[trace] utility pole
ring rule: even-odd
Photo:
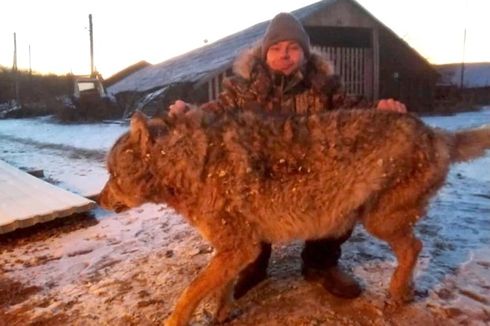
[[[91,63],[91,67],[90,72],[91,70],[91,77],[95,77],[94,61],[93,48],[93,29],[92,20],[92,16],[93,15],[89,14],[89,26],[90,44],[90,53]]]
[[[461,73],[460,88],[463,89],[464,87],[464,83],[465,65],[465,56],[466,38],[466,26],[464,30],[463,48],[463,54],[461,66]]]
[[[32,88],[33,90],[32,81],[32,72],[31,55],[31,46],[29,43],[29,82],[28,93],[28,97],[27,97],[29,101],[32,101]]]
[[[29,43],[29,76],[32,77],[32,72],[31,57],[31,46]]]
[[[468,0],[466,0],[464,12],[464,20],[463,18],[464,28],[463,47],[463,53],[461,67],[461,72],[460,89],[463,90],[464,86],[465,65],[465,51],[466,47],[467,27],[466,29],[467,22],[468,2]]]
[[[13,35],[14,37],[14,53],[13,66],[12,71],[14,75],[15,90],[15,94],[17,105],[20,105],[19,86],[19,80],[17,62],[17,53],[16,38],[16,34],[15,31]]]

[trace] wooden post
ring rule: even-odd
[[[31,57],[31,46],[29,43],[29,76],[32,77],[32,72]]]
[[[207,82],[208,88],[208,101],[214,100],[213,99],[213,93],[212,78]]]
[[[217,75],[213,78],[215,83],[214,98],[215,99],[217,98],[220,90],[220,83],[219,74]]]
[[[19,82],[19,77],[17,63],[17,53],[16,38],[16,34],[14,31],[14,55],[13,66],[12,71],[14,75],[15,91],[15,96],[17,104],[18,105],[20,105],[20,101]]]
[[[372,44],[373,54],[373,100],[375,101],[379,99],[379,92],[380,70],[380,62],[379,39],[379,31],[376,27],[375,29],[374,27],[372,36],[373,36]]]
[[[32,88],[33,90],[32,83],[32,71],[31,54],[31,46],[29,43],[29,78],[28,95],[28,101],[32,101]]]
[[[463,48],[463,54],[461,66],[460,87],[462,89],[464,88],[464,84],[465,66],[465,56],[466,38],[466,27],[464,30]]]
[[[92,16],[93,15],[89,14],[89,28],[90,46],[90,55],[91,65],[90,69],[91,73],[91,77],[95,77],[94,61],[93,46],[93,33]]]

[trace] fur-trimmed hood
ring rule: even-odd
[[[318,91],[324,90],[326,87],[331,88],[331,87],[340,85],[338,77],[334,75],[334,69],[332,64],[323,54],[318,51],[313,50],[310,55],[306,64],[302,72],[305,83]],[[253,81],[257,74],[261,74],[261,72],[268,72],[268,68],[266,67],[265,63],[261,57],[261,46],[259,44],[245,51],[238,56],[233,65],[233,71],[235,75],[249,82]]]
[[[321,54],[317,52],[312,52],[301,70],[289,76],[285,76],[271,71],[261,56],[261,48],[259,44],[238,56],[233,65],[233,75],[223,80],[223,91],[219,96],[218,100],[210,102],[205,109],[218,111],[230,107],[248,108],[259,106],[266,111],[300,113],[298,114],[320,112],[337,108],[344,98],[339,77],[333,73],[332,64]]]

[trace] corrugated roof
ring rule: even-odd
[[[135,72],[146,67],[151,65],[151,64],[143,60],[142,60],[116,73],[108,78],[104,79],[103,84],[106,88],[111,86],[130,75]]]
[[[210,44],[163,62],[142,69],[136,72],[108,88],[107,91],[112,94],[116,94],[120,92],[131,91],[146,92],[167,85],[179,82],[195,82],[200,80],[207,75],[215,73],[216,71],[223,70],[230,66],[237,55],[245,49],[255,44],[264,33],[270,20],[268,20],[236,33]],[[293,14],[302,22],[311,15],[321,9],[334,3],[339,0],[324,0],[294,11]]]
[[[76,213],[83,212],[95,207],[95,202],[62,189],[30,175],[0,160],[0,234],[12,231],[16,229],[26,227]]]
[[[236,33],[210,44],[173,58],[155,65],[149,66],[130,75],[107,89],[109,94],[115,94],[127,91],[148,92],[167,85],[182,82],[187,82],[194,83],[214,74],[229,67],[240,52],[256,43],[264,33],[270,20],[268,20]],[[300,21],[304,22],[312,15],[342,0],[323,0],[299,9],[292,12]],[[372,15],[354,0],[350,0],[374,20],[393,34],[404,44],[418,55],[430,67],[431,65],[405,42],[401,39],[392,31]]]
[[[178,82],[194,82],[199,80],[208,74],[227,67],[231,64],[235,57],[243,50],[258,40],[262,35],[267,25],[267,21],[253,26],[243,31],[232,35],[200,48],[158,64],[153,65],[140,70],[108,88],[108,92],[114,94],[130,90],[142,92]]]

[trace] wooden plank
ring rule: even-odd
[[[0,161],[0,234],[10,232],[16,229],[31,226],[38,223],[45,222],[61,217],[68,216],[73,214],[87,211],[95,207],[95,202],[55,186],[35,177],[12,166],[1,160]]]
[[[353,80],[352,73],[353,69],[352,62],[351,48],[347,48],[345,49],[346,51],[345,55],[346,57],[346,72],[348,80],[349,86],[349,94],[351,94],[352,96],[353,90]]]
[[[358,83],[359,83],[360,94],[367,98],[368,94],[366,94],[366,91],[364,85],[365,66],[364,65],[365,60],[364,59],[366,53],[365,49],[360,49],[359,52],[360,55],[358,59],[359,69]]]
[[[373,45],[372,44],[373,52],[373,100],[378,100],[379,98],[380,84],[379,86],[380,68],[380,55],[379,32],[377,28],[373,29],[373,41],[372,39]]]
[[[373,50],[371,49],[366,49],[366,54],[364,57],[364,85],[365,93],[369,101],[375,101],[374,96],[373,85],[374,81],[373,70]]]
[[[357,48],[356,51],[356,84],[357,94],[364,96],[365,96],[363,87],[363,64],[362,66],[363,59],[362,61],[363,55],[363,49],[361,48]]]

